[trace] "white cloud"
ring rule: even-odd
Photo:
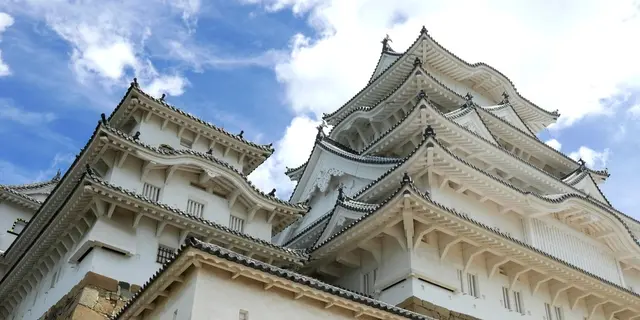
[[[608,162],[610,155],[610,150],[607,148],[599,152],[589,148],[585,146],[581,146],[578,150],[570,153],[569,157],[575,160],[581,159],[585,161],[588,167],[595,168],[605,168]]]
[[[554,139],[551,139],[545,142],[548,146],[549,146],[556,150],[560,151],[562,146],[560,142],[558,140]]]
[[[0,43],[2,39],[2,34],[6,29],[14,24],[14,20],[13,17],[6,13],[2,12],[0,12]],[[11,71],[9,67],[2,59],[2,52],[0,49],[0,77],[7,76],[11,74]]]
[[[555,128],[563,128],[588,115],[610,113],[608,109],[600,103],[600,99],[615,95],[623,83],[631,83],[640,79],[640,67],[636,62],[640,49],[636,42],[627,40],[635,38],[640,22],[634,2],[630,0],[611,2],[594,1],[573,1],[556,4],[532,2],[525,3],[502,0],[490,1],[426,1],[418,0],[396,1],[374,0],[240,0],[246,3],[261,4],[268,11],[289,9],[296,14],[308,13],[308,22],[315,34],[298,34],[292,37],[289,58],[275,67],[277,78],[285,87],[287,102],[299,117],[311,112],[317,119],[321,113],[336,110],[364,86],[374,67],[380,51],[380,41],[386,33],[392,37],[394,50],[403,51],[415,40],[423,24],[438,42],[468,62],[483,61],[498,69],[512,80],[523,95],[547,110],[559,109],[562,115]],[[582,151],[591,163],[606,162],[605,154],[586,152],[587,148]],[[291,154],[280,154],[288,151],[299,152],[296,148],[284,146],[276,156],[286,158]],[[279,144],[286,144],[288,131]],[[269,172],[270,176],[282,175],[282,172]],[[304,144],[314,143],[311,137]],[[260,170],[281,169],[275,167]]]
[[[16,107],[11,104],[5,100],[0,100],[0,120],[7,120],[24,125],[31,126],[39,126],[50,122],[55,120],[56,116],[52,113],[44,112],[46,113],[35,112],[29,111],[22,109]]]
[[[252,173],[249,177],[257,186],[264,190],[270,190],[275,187],[279,196],[286,197],[293,189],[295,185],[284,173],[287,167],[296,167],[303,163],[307,160],[312,148],[311,142],[317,133],[316,127],[320,122],[304,116],[294,118],[287,128],[283,137],[275,146],[276,152],[262,165]]]
[[[154,96],[160,96],[164,93],[174,96],[180,96],[184,91],[184,89],[188,83],[186,79],[182,77],[178,76],[162,76],[154,79],[148,86],[144,87],[144,90],[148,93]]]
[[[28,0],[21,3],[11,2],[0,4],[0,8],[5,7],[8,11],[40,21],[44,21],[49,28],[70,45],[70,63],[79,80],[89,86],[95,82],[107,87],[118,86],[130,83],[132,77],[137,77],[142,84],[166,83],[167,79],[178,77],[177,75],[169,76],[158,71],[150,60],[153,50],[162,47],[163,41],[183,37],[185,28],[181,26],[180,17],[189,24],[188,29],[195,27],[201,1],[195,0],[168,1],[164,0],[119,2],[91,0],[82,2],[67,0],[50,1],[36,0]],[[173,94],[181,94],[185,88],[172,88],[166,93]]]
[[[630,107],[627,111],[634,119],[640,118],[640,104],[636,105],[634,105]]]

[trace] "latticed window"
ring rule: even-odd
[[[175,253],[175,249],[167,246],[161,245],[158,246],[157,257],[156,262],[162,264],[168,262]]]
[[[503,299],[503,307],[504,307],[509,310],[511,310],[510,297],[509,293],[509,289],[507,287],[503,287],[502,289]]]
[[[545,315],[546,315],[545,319],[547,320],[551,320],[553,319],[552,317],[551,308],[549,304],[547,303],[544,304],[545,308]]]
[[[143,196],[151,200],[156,202],[159,201],[160,192],[160,188],[147,183],[144,183],[143,190],[142,195],[143,193]]]
[[[467,274],[468,290],[469,295],[470,295],[477,298],[479,297],[478,284],[477,280],[477,276],[473,274]]]
[[[556,316],[556,320],[564,320],[564,317],[562,307],[560,307],[556,306],[555,308],[554,306]]]
[[[204,210],[204,204],[192,200],[188,200],[187,205],[187,209],[186,211],[187,213],[197,217],[202,218]]]
[[[525,312],[522,299],[521,294],[520,292],[514,291],[513,294],[514,295],[515,311],[519,313],[524,315],[525,313]]]
[[[233,230],[240,232],[244,232],[244,226],[245,220],[241,218],[231,215],[230,216],[229,227]]]

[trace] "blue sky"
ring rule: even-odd
[[[568,1],[559,2],[521,1],[516,5],[511,1],[405,1],[255,0],[228,1],[170,0],[126,1],[10,0],[0,3],[0,155],[0,183],[19,183],[48,178],[61,168],[64,172],[90,135],[102,112],[108,113],[115,107],[132,78],[137,76],[144,88],[154,94],[167,93],[169,102],[233,132],[245,131],[245,136],[264,143],[274,142],[278,152],[250,177],[263,189],[278,188],[280,196],[286,196],[294,185],[282,174],[286,166],[298,166],[308,157],[319,115],[336,109],[362,87],[370,75],[378,57],[381,39],[388,33],[396,50],[403,50],[415,39],[422,25],[443,45],[469,62],[485,61],[510,77],[525,96],[548,110],[559,109],[563,116],[556,126],[540,133],[540,138],[569,155],[585,158],[591,167],[608,167],[612,177],[602,187],[616,208],[640,218],[640,199],[635,195],[639,152],[640,86],[639,45],[632,41],[640,31],[639,10],[636,2]]]

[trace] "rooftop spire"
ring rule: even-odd
[[[474,104],[473,99],[473,95],[471,95],[468,91],[464,97],[464,98],[466,101],[463,105],[463,107],[472,107]]]
[[[55,175],[52,179],[53,181],[57,181],[60,180],[61,176],[61,172],[60,169],[58,169]]]
[[[323,130],[326,125],[323,120],[323,122],[317,126],[317,130],[318,130],[316,137],[316,140],[321,140],[325,135],[324,131]]]
[[[436,135],[434,129],[430,126],[432,125],[428,125],[425,130],[423,135],[425,139],[429,137],[435,137]]]
[[[381,41],[382,45],[382,52],[391,51],[393,51],[394,50],[390,48],[389,42],[393,42],[392,41],[388,34],[387,34],[383,40]]]
[[[503,91],[502,96],[503,98],[501,102],[499,103],[502,104],[508,104],[509,102],[509,94],[505,91]]]
[[[404,172],[401,182],[402,187],[403,186],[412,183],[412,179],[407,172]]]

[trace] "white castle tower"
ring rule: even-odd
[[[245,177],[273,152],[271,146],[258,145],[203,121],[144,93],[134,81],[111,117],[104,116],[69,170],[50,181],[28,185],[0,187],[0,226],[8,230],[0,239],[0,319],[255,319],[447,319],[640,320],[640,222],[613,208],[597,186],[608,178],[607,171],[592,170],[541,142],[535,134],[557,120],[558,112],[548,112],[521,96],[507,77],[486,64],[468,64],[438,44],[423,28],[414,43],[403,54],[392,50],[386,37],[374,73],[365,87],[339,109],[323,118],[332,130],[320,126],[308,161],[286,173],[298,183],[288,202],[257,190]]]
[[[488,65],[467,63],[442,47],[423,29],[413,44],[403,53],[393,52],[386,37],[379,61],[368,84],[351,99],[324,119],[333,128],[327,135],[321,126],[307,163],[286,172],[298,184],[290,200],[309,203],[310,211],[276,238],[287,247],[309,250],[310,260],[302,270],[325,281],[370,294],[380,300],[418,312],[440,308],[484,319],[640,319],[640,247],[636,238],[640,223],[613,208],[597,186],[609,176],[607,172],[588,169],[583,161],[575,161],[541,142],[535,135],[558,118],[559,113],[545,111],[520,95],[508,78]]]

